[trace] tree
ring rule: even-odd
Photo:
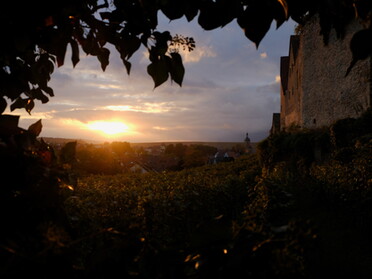
[[[356,17],[368,23],[369,27],[356,33],[351,45],[354,58],[349,69],[360,59],[366,58],[372,51],[372,30],[370,19],[372,4],[370,0],[234,0],[111,0],[58,0],[54,1],[36,0],[23,2],[15,1],[5,1],[0,11],[0,29],[2,36],[2,43],[0,47],[0,113],[3,113],[7,105],[7,99],[11,99],[10,109],[24,108],[30,114],[36,100],[46,103],[53,94],[53,89],[47,86],[55,66],[61,67],[64,63],[66,51],[69,44],[72,51],[71,60],[74,66],[79,62],[80,52],[97,57],[104,72],[108,65],[110,53],[107,44],[113,45],[119,53],[128,74],[131,69],[130,57],[143,45],[148,51],[150,63],[147,68],[147,72],[152,78],[156,87],[170,79],[181,86],[185,72],[179,52],[180,47],[192,51],[195,45],[194,39],[178,35],[173,36],[167,31],[161,32],[157,30],[159,10],[172,21],[185,16],[189,22],[197,17],[199,25],[206,30],[221,28],[235,19],[242,28],[246,37],[255,43],[257,47],[269,29],[274,19],[279,27],[290,18],[301,24],[308,15],[319,13],[322,33],[326,44],[330,29],[335,28],[339,37],[342,37],[343,30],[349,21]]]
[[[129,142],[112,142],[111,144],[111,148],[113,152],[117,154],[119,157],[123,157],[125,154],[126,153],[133,153],[133,151],[132,147],[131,147]]]

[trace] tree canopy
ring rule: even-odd
[[[343,30],[350,20],[357,18],[367,23],[366,29],[356,33],[352,41],[353,63],[370,55],[372,50],[372,31],[371,27],[372,1],[368,0],[197,0],[58,0],[54,1],[42,0],[21,2],[15,1],[5,1],[0,11],[0,31],[2,35],[2,42],[0,46],[0,114],[7,108],[7,99],[10,100],[10,109],[24,108],[29,114],[34,106],[35,99],[45,103],[54,95],[53,90],[48,84],[55,66],[61,67],[64,63],[67,47],[71,48],[71,60],[74,68],[79,61],[81,50],[87,55],[96,56],[104,72],[109,63],[110,51],[106,46],[111,43],[118,52],[129,75],[131,68],[130,58],[142,45],[148,50],[150,63],[147,68],[147,72],[153,78],[155,88],[170,79],[181,86],[185,71],[179,51],[181,47],[192,51],[195,47],[194,39],[179,35],[173,36],[167,31],[158,31],[158,15],[160,11],[171,21],[185,16],[188,21],[196,19],[201,27],[206,30],[220,29],[235,19],[244,32],[245,36],[258,46],[274,20],[279,27],[290,18],[300,24],[309,16],[318,13],[320,17],[321,32],[326,42],[331,29],[335,29],[339,37],[342,37]]]

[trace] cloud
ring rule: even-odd
[[[257,141],[266,137],[271,126],[272,114],[280,109],[280,89],[279,66],[280,56],[288,54],[288,41],[294,24],[284,25],[277,31],[271,30],[261,43],[258,52],[252,43],[246,39],[241,29],[233,22],[224,28],[209,32],[201,29],[196,22],[186,23],[185,19],[170,23],[166,20],[160,19],[159,31],[166,30],[194,38],[196,42],[196,49],[189,53],[182,53],[184,64],[186,71],[182,88],[168,81],[153,91],[153,82],[146,70],[149,60],[143,57],[143,48],[131,58],[132,66],[131,75],[128,76],[118,53],[111,47],[110,63],[105,72],[101,71],[99,63],[95,57],[87,56],[81,57],[80,63],[73,69],[72,64],[67,61],[63,67],[57,69],[52,77],[51,85],[56,95],[45,105],[37,104],[31,116],[22,111],[21,123],[25,128],[42,117],[43,127],[42,136],[107,140],[103,134],[87,129],[84,125],[92,121],[120,121],[132,128],[131,133],[122,134],[116,140],[138,142],[184,140],[203,141],[243,141],[247,131],[252,141]],[[71,57],[68,52],[65,57]]]
[[[155,127],[152,127],[152,129],[162,131],[166,131],[170,130],[170,128],[157,126],[153,126]]]
[[[115,111],[131,111],[135,112],[152,113],[164,113],[169,112],[173,110],[181,111],[185,110],[189,110],[186,108],[184,108],[177,106],[172,102],[162,102],[160,103],[146,103],[135,106],[129,105],[110,105],[103,108],[108,110]]]
[[[190,52],[186,50],[184,50],[180,51],[181,56],[182,54],[184,64],[185,63],[196,63],[200,61],[204,58],[212,57],[216,57],[217,55],[213,47],[207,46],[200,46]]]
[[[261,58],[263,59],[267,58],[267,53],[266,52],[262,52],[260,55]]]

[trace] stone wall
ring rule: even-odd
[[[300,50],[303,63],[303,76],[298,78],[301,83],[301,89],[297,92],[302,100],[302,126],[308,128],[327,126],[339,119],[350,117],[359,117],[371,104],[371,58],[358,62],[346,78],[345,75],[347,69],[352,59],[352,55],[349,49],[349,45],[353,34],[363,28],[356,21],[348,26],[343,40],[337,39],[334,29],[331,32],[328,45],[324,45],[317,16],[314,16],[303,28],[300,38]]]
[[[282,127],[292,127],[290,126],[298,127],[302,127],[302,89],[301,82],[303,75],[303,62],[302,55],[300,47],[300,36],[291,36],[290,40],[289,55],[288,57],[283,57],[282,62],[285,62],[286,65],[282,65],[288,68],[284,74],[284,68],[281,74],[281,78],[286,80],[286,85],[282,86],[281,93],[281,111],[285,113],[281,113],[281,123]]]
[[[328,45],[324,45],[323,38],[320,32],[319,18],[314,16],[302,27],[301,35],[291,36],[289,53],[288,57],[281,57],[281,104],[280,123],[281,129],[288,129],[294,126],[302,128],[315,128],[330,125],[339,119],[350,117],[358,117],[371,106],[372,80],[372,58],[357,63],[347,77],[344,77],[353,57],[349,48],[350,41],[354,33],[363,28],[357,21],[347,26],[344,39],[338,39],[333,29],[330,35]]]

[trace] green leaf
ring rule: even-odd
[[[182,86],[182,84],[185,72],[185,69],[182,62],[182,58],[180,54],[178,53],[171,53],[170,66],[170,71],[171,79],[179,85]]]
[[[106,68],[109,63],[109,59],[110,51],[106,48],[101,48],[99,54],[97,56],[98,60],[100,61],[102,70],[105,71]]]
[[[71,60],[73,64],[73,67],[75,67],[80,60],[79,57],[79,50],[78,43],[76,41],[72,39],[70,42],[71,47],[72,51],[72,53]]]
[[[153,61],[149,66],[148,64],[147,71],[148,73],[152,78],[154,82],[154,88],[155,88],[166,82],[169,76],[168,68],[165,59],[159,59],[161,60]]]
[[[38,120],[38,121],[34,123],[29,126],[28,131],[36,137],[40,134],[42,130],[42,126],[41,119]]]

